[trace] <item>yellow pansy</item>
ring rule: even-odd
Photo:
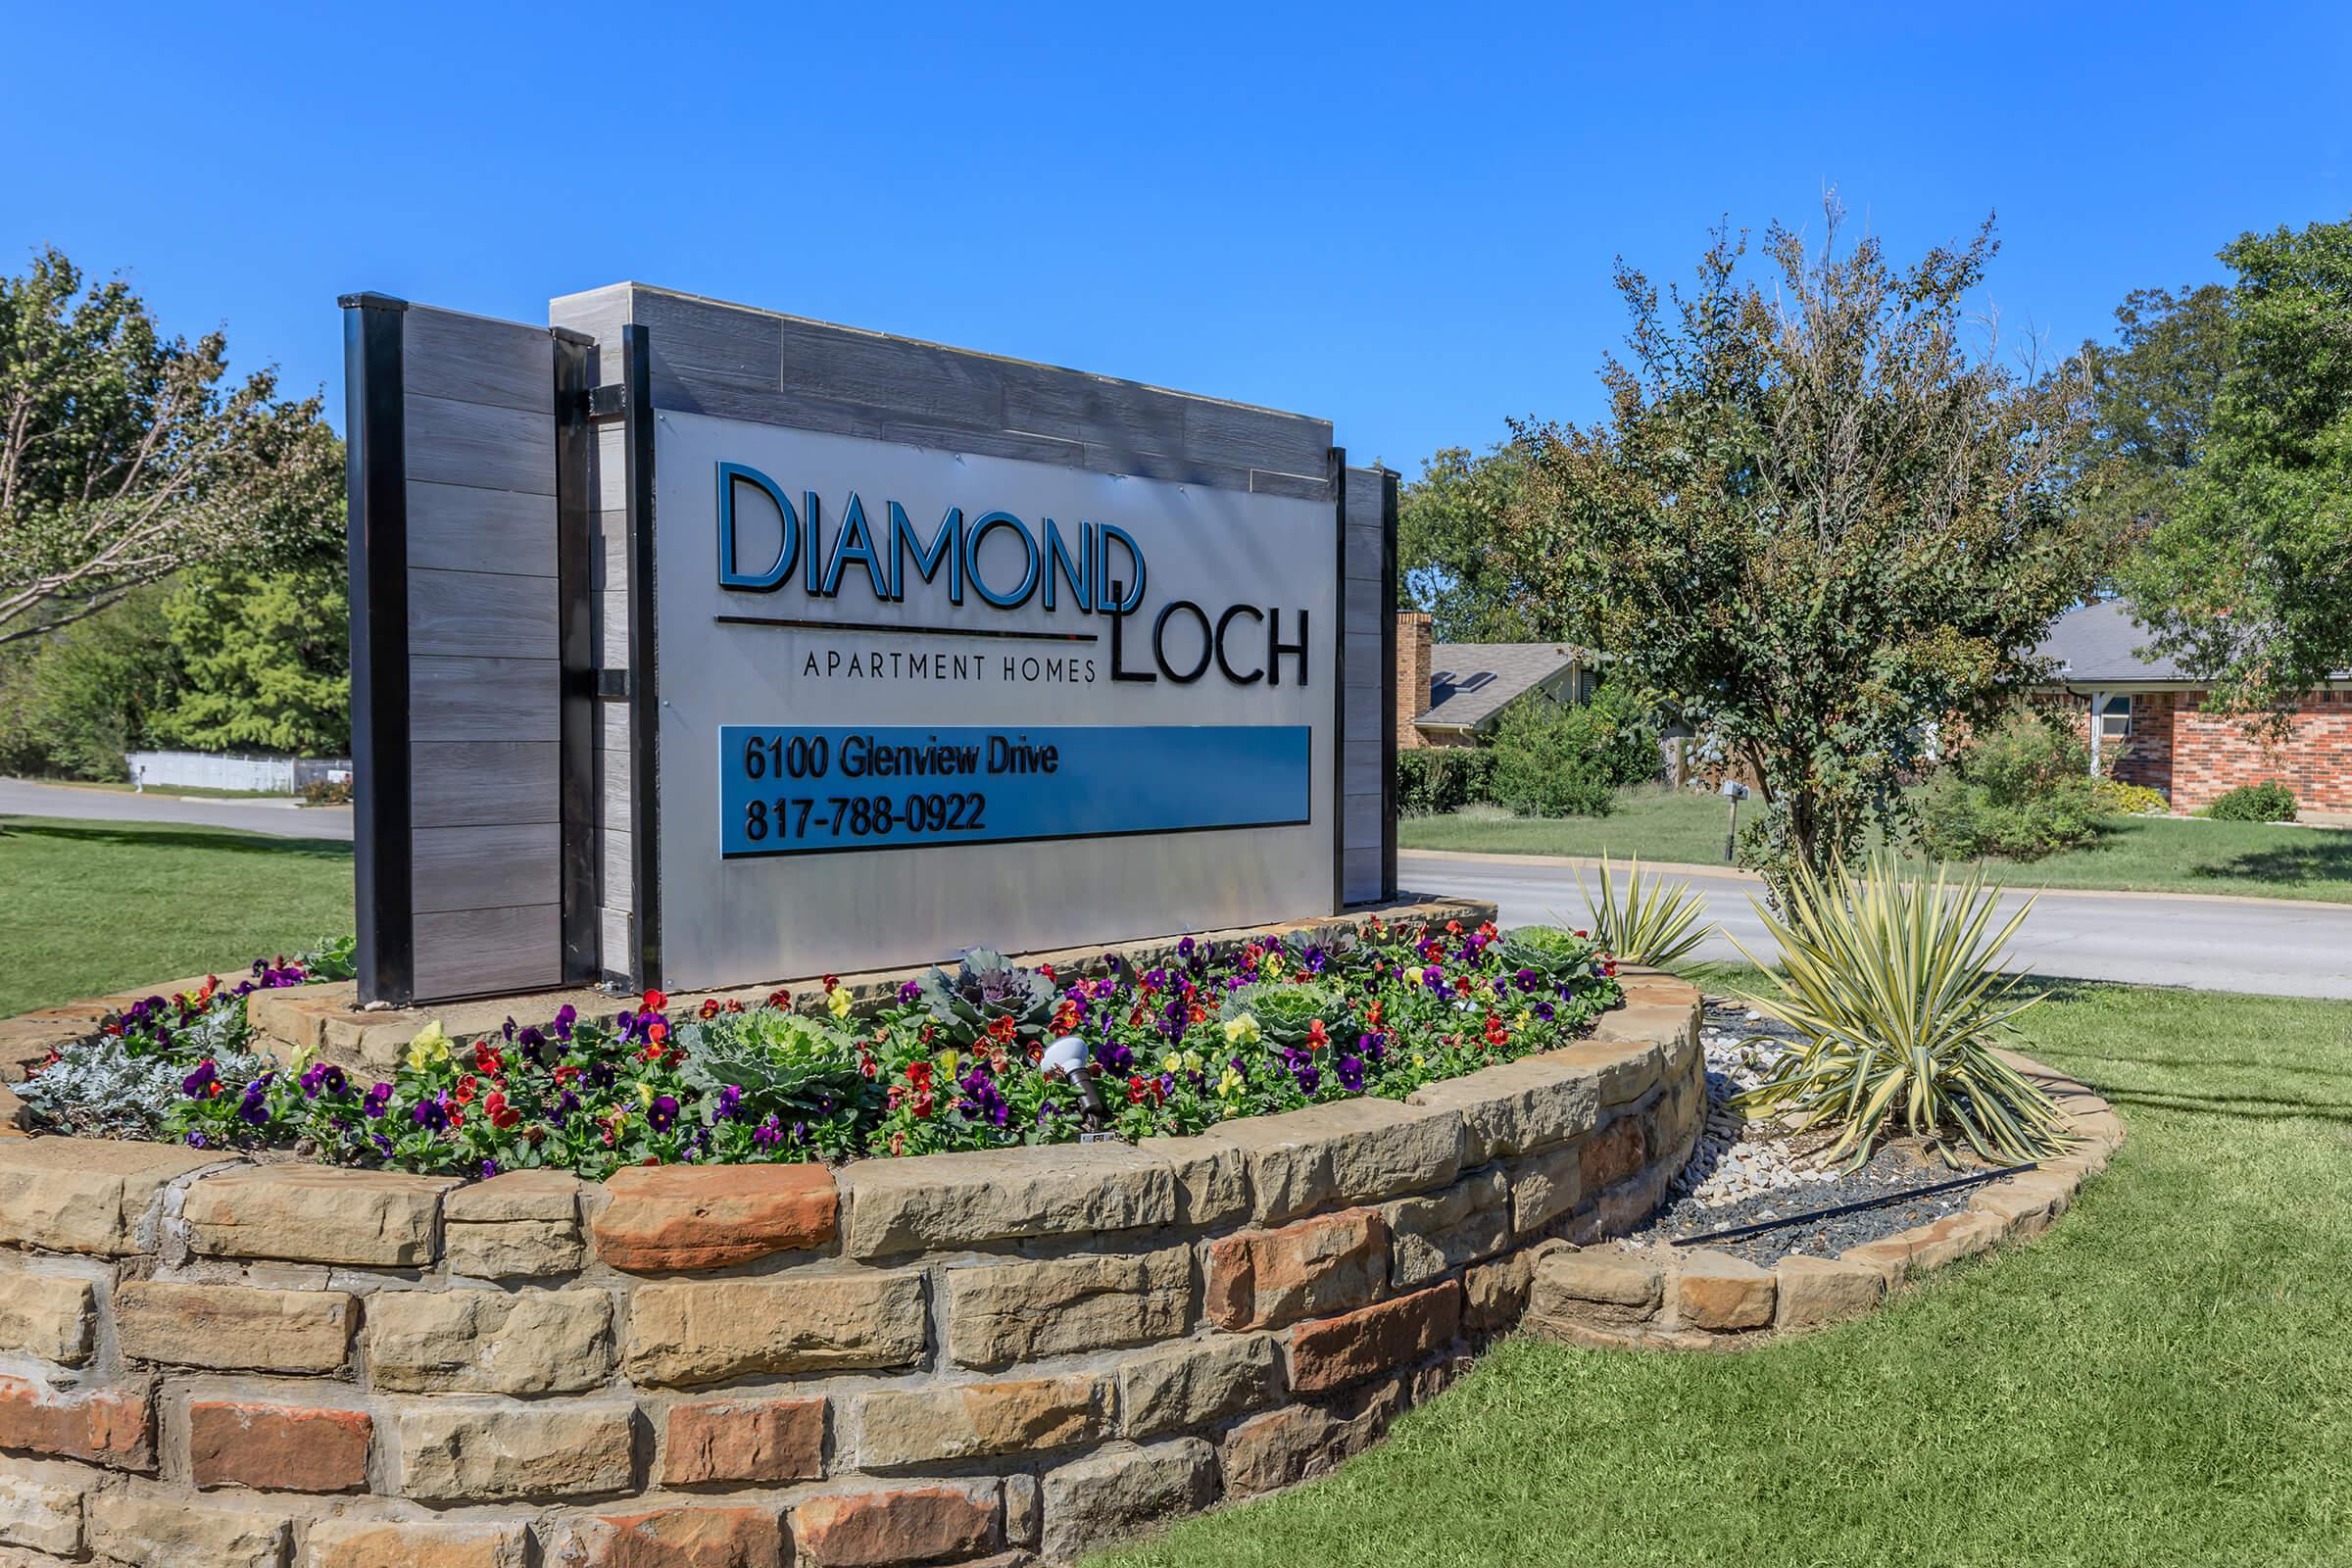
[[[1244,1086],[1244,1081],[1238,1072],[1229,1066],[1221,1077],[1216,1087],[1216,1091],[1220,1098],[1228,1100],[1236,1098]]]
[[[836,1019],[846,1019],[852,1010],[852,995],[845,987],[836,986],[828,995],[827,1004],[828,1009]]]
[[[306,1069],[316,1055],[318,1048],[317,1040],[311,1040],[297,1046],[288,1057],[289,1070],[298,1073]]]
[[[1189,1050],[1183,1054],[1182,1064],[1187,1070],[1198,1071],[1202,1068],[1202,1059],[1197,1051]]]
[[[952,1049],[941,1054],[939,1063],[942,1075],[949,1080],[956,1079],[961,1054],[956,1051]]]
[[[440,1020],[436,1019],[428,1023],[411,1042],[407,1057],[407,1064],[412,1071],[420,1072],[431,1065],[447,1061],[451,1054],[451,1043]]]
[[[651,1084],[640,1081],[637,1087],[641,1107],[650,1108],[655,1096]]]
[[[1161,1064],[1163,1072],[1172,1074],[1184,1066],[1184,1059],[1178,1053],[1170,1052],[1162,1055]]]
[[[1426,1058],[1424,1054],[1416,1053],[1412,1058],[1412,1064],[1417,1068],[1422,1067],[1426,1065]]]
[[[1527,1008],[1521,1008],[1513,1019],[1514,1027],[1520,1030],[1526,1030],[1532,1025],[1533,1015]]]
[[[1253,1014],[1244,1013],[1223,1024],[1223,1031],[1228,1043],[1234,1045],[1254,1045],[1261,1040],[1261,1030]]]
[[[1279,977],[1283,971],[1284,960],[1280,953],[1269,953],[1263,960],[1262,967],[1269,976]]]

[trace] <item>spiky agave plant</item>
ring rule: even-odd
[[[2033,900],[1995,931],[1998,891],[1986,889],[1982,872],[1949,889],[1943,868],[1932,880],[1907,874],[1894,856],[1881,851],[1851,882],[1795,870],[1779,916],[1758,901],[1759,914],[1782,950],[1778,966],[1763,965],[1781,994],[1747,999],[1757,1009],[1798,1030],[1802,1044],[1735,1103],[1807,1127],[1836,1126],[1841,1130],[1828,1156],[1859,1166],[1893,1129],[1928,1138],[1949,1164],[1954,1134],[1986,1159],[2020,1163],[2059,1153],[2067,1143],[2062,1114],[2040,1089],[1993,1054],[1996,1041],[2014,1034],[2014,1020],[2040,999],[2018,996],[2020,977],[2000,970],[2001,953],[2023,922]]]
[[[1687,880],[1668,885],[1644,874],[1639,856],[1633,859],[1622,896],[1616,886],[1611,859],[1604,854],[1601,858],[1598,893],[1584,889],[1590,929],[1606,950],[1621,962],[1662,967],[1689,954],[1704,941],[1711,927],[1699,922],[1704,908],[1703,897],[1692,892]]]

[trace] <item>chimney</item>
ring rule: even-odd
[[[1413,720],[1430,706],[1434,641],[1430,613],[1399,611],[1397,614],[1395,722],[1397,750],[1414,749],[1425,744]]]

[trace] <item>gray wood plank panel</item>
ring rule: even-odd
[[[560,747],[554,742],[429,742],[412,746],[412,821],[416,828],[557,822],[560,816]]]
[[[547,577],[412,568],[409,574],[409,633],[411,657],[460,656],[559,659],[560,655],[559,606],[556,582]]]
[[[1086,466],[1086,445],[1054,437],[959,425],[947,420],[885,416],[880,438],[933,450],[1010,458],[1073,467]]]
[[[1308,500],[1323,500],[1331,495],[1331,487],[1326,477],[1305,475],[1253,468],[1249,471],[1249,487],[1252,493],[1276,495]]]
[[[655,378],[652,396],[657,408],[880,440],[886,412],[875,407],[807,394],[706,378],[689,380]]]
[[[402,381],[410,393],[514,409],[553,417],[553,343],[547,329],[413,305],[403,316]]]
[[[1207,459],[1281,473],[1313,477],[1319,484],[1327,478],[1328,452],[1333,443],[1333,426],[1326,420],[1235,403],[1197,397],[1186,405],[1187,450]]]
[[[1345,796],[1344,810],[1343,849],[1378,848],[1381,842],[1382,824],[1381,810],[1382,796],[1376,792]]]
[[[464,485],[412,481],[407,485],[409,564],[413,567],[510,573],[554,578],[557,572],[557,528],[555,496]]]
[[[412,906],[418,912],[490,908],[560,900],[562,889],[560,822],[417,828],[412,836],[415,888]]]
[[[596,424],[590,459],[589,497],[592,510],[617,516],[624,516],[627,501],[625,460],[625,434],[621,421],[614,419]]]
[[[413,741],[551,741],[559,739],[560,673],[557,660],[423,657],[411,659],[411,735]]]
[[[594,384],[612,384],[620,380],[620,326],[626,323],[637,285],[623,282],[550,300],[550,325],[568,327],[596,339]]]
[[[862,405],[907,416],[951,421],[976,429],[1004,428],[1004,361],[906,339],[796,318],[776,318],[782,350],[779,383],[783,389]]]
[[[1382,889],[1383,856],[1378,847],[1364,849],[1350,848],[1343,853],[1343,875],[1344,897],[1348,903],[1366,903],[1379,899]]]
[[[599,859],[602,877],[602,896],[608,904],[618,903],[620,906],[626,907],[633,889],[633,835],[624,829],[608,827],[597,834]]]
[[[1380,576],[1363,576],[1348,575],[1343,578],[1344,616],[1347,626],[1352,630],[1378,627],[1383,611],[1383,594],[1386,584]]]
[[[553,903],[540,906],[423,913],[415,916],[415,982],[417,1001],[426,1003],[493,992],[549,987],[562,983],[561,907]]]
[[[600,962],[605,971],[625,975],[631,973],[631,912],[624,906],[606,906],[600,912]]]
[[[1376,520],[1369,525],[1355,520],[1362,514],[1351,507],[1348,528],[1348,538],[1343,564],[1343,574],[1345,578],[1382,580],[1383,531],[1378,522],[1378,511],[1371,514]]]
[[[782,387],[782,320],[778,316],[694,296],[638,287],[630,300],[630,320],[647,327],[656,405],[681,408],[663,395],[665,385],[673,390],[719,381],[772,390]]]
[[[1116,453],[1187,456],[1185,396],[1115,379],[1007,361],[1003,368],[1005,425],[1015,430],[1076,440]]]
[[[404,398],[406,462],[408,478],[554,495],[556,473],[553,421],[548,416],[411,393]]]
[[[1248,469],[1203,463],[1186,455],[1154,453],[1097,442],[1089,442],[1087,467],[1102,472],[1246,492],[1250,489]]]

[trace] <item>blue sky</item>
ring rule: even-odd
[[[1687,270],[1712,222],[1812,221],[1827,183],[1903,258],[1998,213],[2005,246],[1987,292],[2010,336],[2037,330],[2061,347],[2102,331],[2127,289],[2215,277],[2214,250],[2240,231],[2352,214],[2352,6],[2049,6],[1349,8],[1326,15],[1261,5],[1050,8],[507,6],[20,8],[0,119],[17,150],[0,202],[0,270],[21,270],[29,246],[54,241],[91,270],[125,270],[175,331],[227,323],[232,354],[341,400],[336,293],[361,288],[537,322],[550,296],[624,278],[1333,417],[1351,455],[1414,470],[1433,448],[1498,439],[1508,414],[1593,417],[1598,361],[1624,333],[1608,271],[1618,253],[1659,277]]]

